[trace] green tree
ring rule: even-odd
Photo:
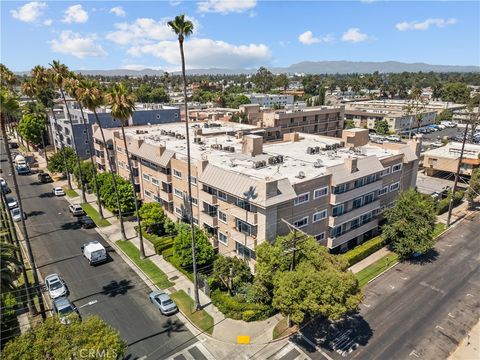
[[[353,120],[345,120],[345,124],[344,122],[345,129],[350,129],[355,128],[355,125]]]
[[[273,87],[277,88],[281,88],[284,90],[286,90],[288,88],[289,84],[289,80],[287,75],[285,74],[280,74],[276,76],[275,76],[273,80]]]
[[[108,173],[104,172],[97,175],[97,179],[99,184],[100,196],[103,201],[105,206],[113,212],[119,212],[118,205],[119,203],[122,214],[133,214],[135,207],[133,201],[133,187],[130,182],[115,174],[115,182],[117,186],[118,198],[118,203],[116,194],[114,190],[114,182],[111,175]]]
[[[184,225],[180,225],[178,228],[178,233],[175,239],[173,249],[174,247],[175,256],[179,263],[183,267],[192,267],[193,263],[192,261],[191,234],[188,226]],[[195,228],[195,248],[196,260],[198,265],[206,265],[211,263],[215,259],[215,254],[206,234],[202,229]]]
[[[394,207],[389,209],[385,213],[386,223],[382,229],[383,236],[387,242],[391,243],[393,251],[398,254],[401,259],[405,259],[411,256],[415,253],[424,253],[433,247],[434,243],[433,233],[436,219],[434,202],[432,198],[423,195],[411,189],[409,189],[398,196]]]
[[[226,101],[225,106],[229,108],[239,108],[241,104],[242,105],[246,104],[250,104],[250,99],[246,96],[242,94],[238,94],[234,96],[231,95],[226,98]]]
[[[143,226],[147,233],[153,233],[159,235],[165,234],[164,227],[165,215],[162,207],[159,203],[153,202],[145,203],[140,207],[139,214],[142,221]]]
[[[19,333],[19,324],[17,318],[17,302],[14,293],[7,293],[2,291],[2,293],[0,296],[0,317],[2,341],[1,344],[2,349],[8,341]]]
[[[21,118],[17,128],[18,133],[28,142],[33,144],[37,146],[42,144],[42,134],[45,126],[44,123],[44,118],[37,117],[33,114],[26,114]]]
[[[441,97],[442,101],[446,101],[451,102],[465,104],[469,102],[470,98],[470,90],[466,84],[458,82],[454,82],[452,83],[448,83],[443,86],[441,92]]]
[[[380,120],[375,122],[375,127],[376,133],[380,135],[384,135],[389,133],[389,126],[387,121],[383,120]]]
[[[468,202],[470,208],[473,208],[475,203],[475,199],[479,196],[480,192],[480,169],[475,169],[472,173],[469,183],[469,185],[466,191],[465,195]]]
[[[453,112],[449,109],[444,109],[436,118],[436,122],[439,123],[442,121],[451,121],[453,116]]]
[[[125,353],[127,346],[126,342],[120,338],[119,333],[99,318],[95,316],[90,317],[82,321],[73,321],[70,325],[66,326],[59,321],[58,317],[54,316],[47,319],[46,321],[7,343],[2,352],[2,358],[6,360],[66,359],[81,358],[85,357],[101,359],[117,359],[122,358]]]
[[[86,161],[81,161],[80,165],[81,167],[81,172],[83,180],[83,184],[88,186],[88,188],[95,190],[94,169],[90,161],[84,160]],[[75,164],[73,169],[73,173],[77,181],[77,185],[80,186],[80,171],[79,173],[77,164]]]
[[[212,277],[217,284],[223,289],[228,291],[232,295],[243,285],[251,282],[253,278],[250,268],[246,262],[236,257],[219,256],[214,262]]]
[[[163,87],[158,87],[157,85],[150,93],[150,102],[155,103],[165,103],[170,101],[169,97],[167,93]]]
[[[272,88],[274,79],[274,75],[266,68],[262,66],[257,71],[255,75],[253,75],[252,80],[255,85],[256,88],[262,93],[266,93]]]
[[[47,168],[50,172],[55,173],[63,173],[65,176],[65,168],[64,153],[66,158],[67,170],[69,174],[73,173],[76,166],[76,156],[75,152],[72,148],[68,147],[64,147],[62,150],[58,151],[52,155],[49,159],[49,163]]]
[[[2,241],[0,244],[0,248],[1,284],[1,292],[4,293],[15,289],[14,283],[17,278],[19,273],[17,267],[19,264],[15,256],[16,247],[15,246]]]

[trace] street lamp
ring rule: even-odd
[[[89,302],[78,307],[77,309],[80,309],[84,307],[93,305],[97,303],[99,301],[95,299],[96,300],[89,301]]]

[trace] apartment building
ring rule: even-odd
[[[392,205],[399,192],[415,186],[421,137],[406,144],[368,144],[368,130],[360,129],[345,130],[342,139],[302,133],[286,133],[281,141],[265,143],[261,135],[247,134],[246,128],[228,123],[214,128],[202,128],[199,123],[191,126],[192,177],[187,179],[186,152],[184,127],[172,124],[147,128],[126,128],[126,136],[133,163],[136,187],[144,201],[156,201],[162,204],[168,216],[180,220],[188,217],[187,181],[192,183],[193,222],[211,234],[212,245],[222,254],[242,256],[254,264],[256,246],[265,241],[273,241],[279,235],[287,234],[292,226],[312,236],[336,253],[353,247],[375,234],[384,209]],[[108,128],[107,133],[120,175],[128,179],[127,162],[120,131]],[[106,155],[97,128],[94,132],[96,153]]]
[[[282,106],[293,105],[294,101],[294,95],[274,94],[260,94],[254,93],[252,94],[245,94],[250,100],[250,104],[257,104],[263,107]]]
[[[49,120],[52,131],[52,143],[57,149],[61,148],[60,141],[65,146],[74,147],[74,137],[77,148],[77,154],[82,158],[86,158],[90,157],[91,151],[89,139],[92,139],[92,124],[96,123],[95,113],[87,109],[83,109],[83,114],[85,118],[86,131],[82,121],[82,113],[77,102],[68,99],[68,109],[72,119],[72,125],[69,120],[67,110],[64,104],[59,104],[54,108],[55,118],[52,113],[49,116]],[[137,125],[135,126],[154,124],[159,124],[180,121],[180,112],[179,108],[154,104],[136,104],[136,108],[132,116],[128,121],[129,126]],[[115,128],[120,126],[119,120],[111,117],[111,110],[107,107],[99,107],[97,111],[98,118],[104,128]],[[58,126],[55,126],[55,119]]]
[[[423,153],[423,166],[427,175],[432,176],[440,172],[447,172],[456,173],[460,159],[462,143],[456,142],[452,142],[445,145],[445,146],[429,150]],[[460,168],[460,174],[462,175],[471,176],[474,169],[480,168],[480,145],[466,143]]]

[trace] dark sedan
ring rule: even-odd
[[[78,218],[78,222],[81,226],[82,228],[86,229],[90,228],[94,228],[96,225],[94,221],[87,215],[85,215]]]

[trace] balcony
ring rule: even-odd
[[[172,176],[170,175],[165,174],[161,172],[157,172],[155,175],[155,177],[159,179],[161,181],[168,183],[172,182]]]
[[[217,196],[213,194],[208,193],[203,190],[200,190],[199,192],[199,196],[200,200],[205,202],[211,205],[216,205],[218,204],[217,200]]]
[[[329,237],[327,243],[328,248],[334,248],[349,241],[350,240],[370,230],[375,229],[378,225],[378,219],[374,218],[369,222],[357,228],[352,229],[341,235],[337,237],[333,238]]]
[[[337,226],[355,218],[363,214],[371,211],[380,207],[380,200],[378,199],[371,203],[349,211],[341,215],[334,217],[329,215],[329,226],[332,227]]]
[[[205,224],[213,228],[218,227],[218,218],[216,217],[216,213],[209,213],[205,211],[201,211],[200,216],[201,221]]]
[[[173,193],[168,193],[163,190],[161,190],[159,191],[160,197],[161,199],[168,202],[172,202],[173,200]]]
[[[236,242],[240,244],[245,245],[251,250],[255,250],[255,246],[257,241],[256,237],[245,234],[233,228],[228,231],[231,238]]]
[[[96,162],[100,164],[105,165],[105,158],[102,156],[95,156],[96,160]]]
[[[252,225],[256,225],[257,223],[257,213],[255,212],[248,211],[236,206],[233,206],[229,209],[229,213],[233,216]]]
[[[331,194],[331,204],[339,204],[358,197],[371,192],[380,190],[382,187],[382,181],[379,179],[372,183],[356,188],[340,194]]]

